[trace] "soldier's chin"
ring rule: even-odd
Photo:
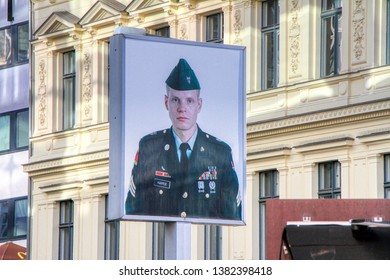
[[[178,124],[177,122],[175,127],[176,129],[185,131],[186,130],[190,130],[192,126],[185,122],[179,122]]]

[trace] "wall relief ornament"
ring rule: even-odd
[[[301,35],[300,33],[299,14],[300,10],[299,5],[299,0],[293,0],[289,1],[290,7],[290,11],[289,16],[290,20],[289,33],[289,49],[290,69],[293,74],[297,74],[299,72],[300,58],[301,48],[300,39]]]
[[[187,40],[188,38],[187,32],[187,28],[186,24],[181,24],[180,27],[180,35],[179,39],[183,40]]]
[[[44,60],[41,60],[38,65],[38,74],[39,78],[38,93],[37,92],[38,98],[38,127],[39,129],[43,129],[47,128],[47,100],[46,81],[46,77],[47,73],[46,68],[46,64]]]
[[[352,22],[353,26],[352,30],[353,42],[353,51],[354,57],[357,61],[362,59],[364,55],[365,31],[366,20],[365,15],[366,10],[365,9],[366,1],[364,0],[355,0],[353,3],[353,9]]]
[[[92,98],[91,83],[91,70],[90,72],[91,64],[90,53],[88,52],[84,52],[83,57],[83,81],[82,79],[83,85],[82,102],[84,117],[84,119],[91,119],[92,115],[92,109],[91,102]]]
[[[235,38],[233,43],[237,45],[239,45],[242,43],[242,39],[240,37],[240,33],[242,29],[241,11],[239,10],[235,10],[234,15],[234,20],[233,27],[235,34]]]

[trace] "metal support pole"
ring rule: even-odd
[[[171,223],[166,223],[165,228],[165,260],[191,260],[191,223],[177,222],[173,222]]]

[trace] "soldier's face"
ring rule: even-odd
[[[202,100],[199,96],[199,90],[195,90],[179,91],[173,89],[169,89],[165,98],[165,106],[169,112],[169,116],[172,122],[173,128],[177,131],[186,132],[190,132],[194,131],[196,127],[197,115],[201,111],[202,105]]]

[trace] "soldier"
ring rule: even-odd
[[[200,87],[197,77],[185,59],[180,59],[166,81],[167,92],[164,101],[172,123],[172,127],[146,135],[140,140],[132,171],[129,189],[126,201],[126,214],[179,217],[184,218],[204,218],[241,220],[241,202],[239,192],[238,181],[233,162],[230,147],[225,143],[213,136],[202,131],[197,123],[197,116],[202,107],[202,100],[200,96]]]

